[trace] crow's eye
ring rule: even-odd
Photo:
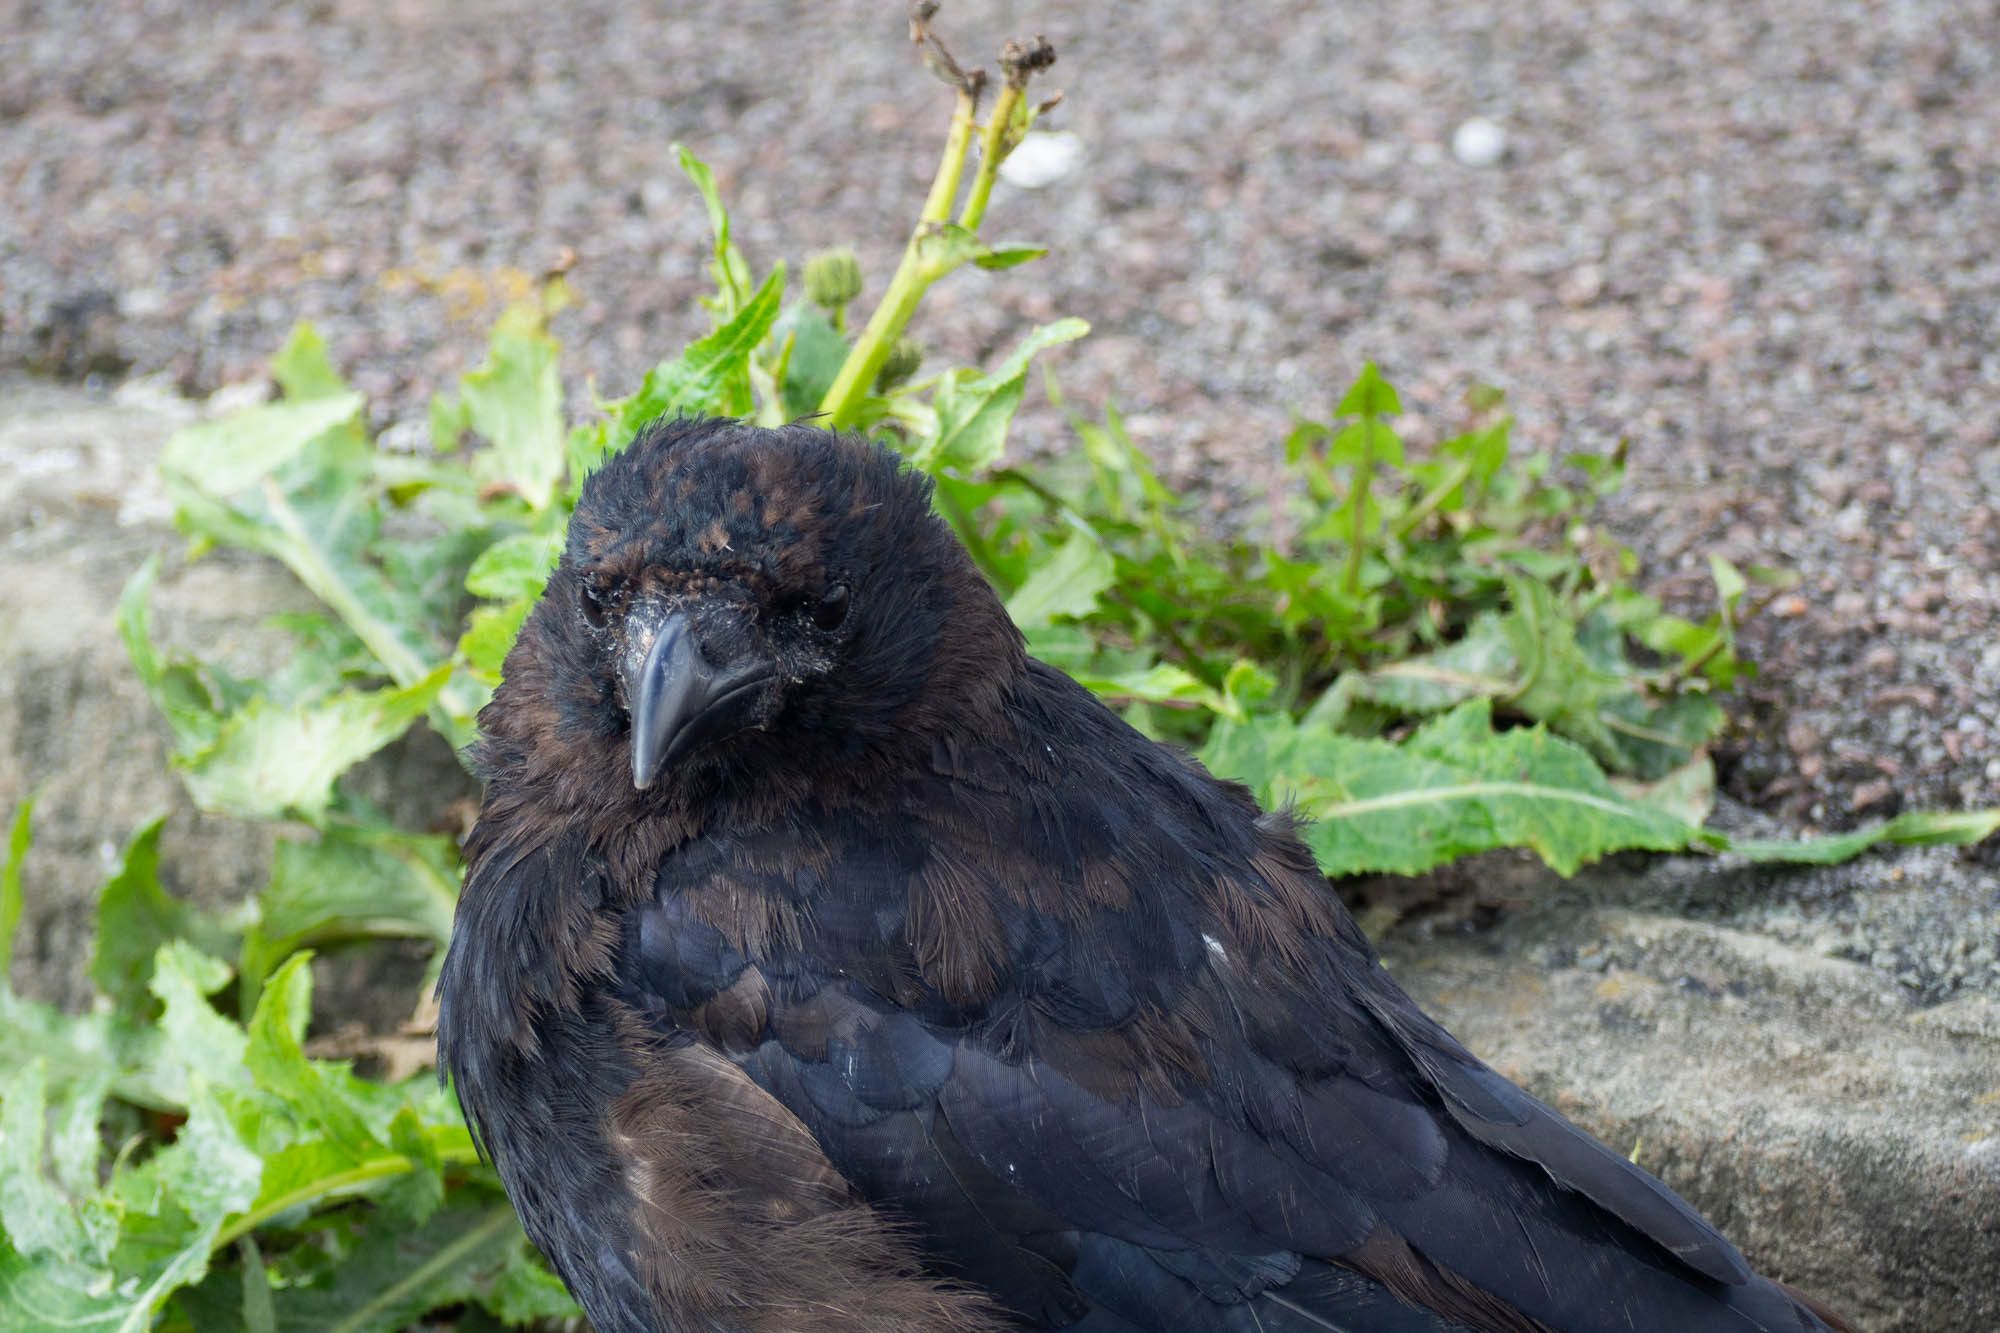
[[[578,601],[579,608],[587,624],[596,629],[603,629],[607,625],[609,614],[614,606],[617,595],[615,591],[601,588],[593,581],[586,579],[581,583]]]
[[[822,631],[831,631],[838,628],[846,618],[851,600],[849,588],[844,584],[834,584],[825,591],[812,606],[810,614],[814,625]]]

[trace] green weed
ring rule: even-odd
[[[568,294],[555,274],[493,329],[484,362],[431,403],[427,451],[387,452],[368,436],[365,407],[303,324],[272,362],[277,400],[176,435],[160,463],[193,554],[226,546],[281,561],[323,607],[288,619],[290,663],[257,679],[160,652],[147,622],[153,563],[132,576],[118,618],[135,667],[174,736],[173,763],[203,809],[306,826],[280,839],[271,883],[238,913],[218,919],[172,899],[156,878],[158,823],[140,831],[100,897],[94,1012],[69,1017],[0,989],[0,1329],[397,1329],[441,1309],[513,1325],[575,1314],[560,1286],[535,1259],[450,1100],[426,1073],[385,1082],[305,1054],[310,950],[392,935],[445,943],[460,872],[450,840],[395,826],[348,787],[353,766],[418,725],[462,748],[555,558],[581,479],[655,417],[720,414],[776,424],[808,414],[885,439],[936,480],[938,501],[1034,647],[1151,732],[1196,749],[1210,767],[1310,816],[1309,840],[1329,873],[1414,872],[1494,847],[1527,847],[1561,873],[1616,850],[1704,850],[1806,862],[1850,856],[1877,842],[1972,842],[2000,828],[2000,814],[1916,815],[1816,843],[1738,842],[1705,827],[1714,780],[1705,750],[1725,722],[1715,697],[1748,670],[1733,642],[1746,580],[1715,561],[1717,611],[1700,623],[1674,616],[1629,583],[1637,561],[1591,522],[1596,502],[1620,483],[1623,459],[1520,452],[1497,394],[1469,392],[1463,432],[1419,454],[1397,432],[1401,403],[1390,379],[1368,364],[1324,420],[1301,420],[1285,442],[1289,484],[1274,532],[1219,530],[1196,517],[1128,437],[1116,406],[1070,415],[1074,443],[1032,458],[1009,449],[1036,357],[1089,331],[1073,317],[1026,331],[998,364],[923,375],[912,323],[931,284],[962,265],[1011,270],[1044,252],[980,235],[998,164],[1052,104],[1027,96],[1047,50],[1010,45],[984,122],[981,83],[924,32],[925,54],[954,92],[944,157],[894,275],[858,331],[847,317],[865,282],[850,252],[813,257],[799,296],[778,264],[760,276],[736,243],[710,170],[684,148],[677,155],[712,220],[710,328],[620,399],[566,404],[550,320]],[[10,958],[29,837],[24,807],[0,879],[0,962]]]

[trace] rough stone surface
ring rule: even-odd
[[[1736,1240],[1762,1269],[1824,1299],[1865,1329],[1979,1333],[2000,1326],[2000,1039],[1993,1000],[1978,997],[1916,1012],[1898,986],[1858,964],[1834,960],[1755,934],[1648,913],[1586,912],[1516,922],[1476,946],[1458,943],[1397,956],[1397,971],[1419,999],[1495,1066],[1667,1180]]]
[[[310,605],[310,598],[281,567],[224,552],[187,565],[153,466],[166,437],[200,410],[154,385],[139,383],[110,396],[0,376],[0,653],[0,810],[10,814],[24,795],[36,795],[35,840],[25,867],[27,895],[13,980],[25,992],[75,1007],[87,1000],[94,895],[133,831],[157,813],[169,814],[162,838],[162,877],[170,891],[210,906],[232,905],[262,886],[269,873],[272,827],[196,813],[168,764],[171,738],[131,668],[114,619],[124,582],[150,554],[166,560],[152,599],[155,632],[167,648],[216,658],[244,672],[272,663],[284,637],[261,626],[267,616]],[[360,776],[370,794],[421,820],[473,786],[442,744],[417,741],[387,750]],[[348,991],[359,1005],[366,985]]]
[[[2000,888],[1959,855],[1906,854],[1836,871],[1754,871],[1689,860],[1591,870],[1568,886],[1512,858],[1490,858],[1448,873],[1458,890],[1440,915],[1407,923],[1384,941],[1384,959],[1413,995],[1484,1059],[1662,1177],[1722,1227],[1762,1269],[1819,1297],[1869,1330],[1978,1333],[2000,1326],[2000,987],[1964,988],[1940,1004],[1889,972],[1840,956],[1845,938],[1817,926],[1900,896],[1927,879],[2000,911]],[[1993,938],[1975,921],[1942,921],[1878,944],[1914,956],[1951,952],[1958,937]],[[1792,943],[1770,932],[1773,919],[1805,923]]]

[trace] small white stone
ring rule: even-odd
[[[192,420],[198,415],[198,407],[181,394],[171,374],[161,373],[131,377],[112,390],[111,401],[119,406],[137,409],[168,417],[177,423]]]
[[[223,385],[210,394],[204,404],[207,414],[216,417],[227,416],[260,405],[270,398],[269,384],[260,378],[235,382]]]
[[[120,313],[129,318],[141,319],[154,317],[164,312],[170,303],[170,298],[162,289],[151,287],[142,287],[124,292],[118,298]]]
[[[395,422],[383,429],[376,437],[377,447],[385,452],[415,454],[427,454],[432,446],[429,422],[412,418]]]
[[[1029,132],[1000,165],[998,176],[1010,185],[1025,189],[1039,189],[1059,181],[1073,172],[1082,157],[1082,141],[1077,134],[1067,131]]]
[[[1483,117],[1474,117],[1461,124],[1454,133],[1452,141],[1452,154],[1464,165],[1475,167],[1487,167],[1498,163],[1506,152],[1507,138],[1505,130],[1498,124]]]

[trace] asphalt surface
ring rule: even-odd
[[[1473,383],[1506,388],[1528,444],[1597,451],[1629,439],[1634,481],[1607,518],[1644,559],[1644,581],[1693,611],[1705,609],[1707,553],[1795,570],[1801,578],[1744,636],[1762,666],[1721,755],[1728,793],[1789,820],[1837,827],[1909,806],[1954,807],[2000,799],[2000,91],[2000,5],[1826,0],[1228,5],[1155,0],[1143,4],[948,4],[940,27],[969,61],[1016,33],[1045,32],[1059,48],[1060,126],[1081,136],[1073,173],[1037,191],[1001,187],[988,232],[1052,244],[1052,257],[1015,273],[957,275],[936,290],[917,331],[942,359],[991,355],[1031,322],[1076,313],[1096,330],[1058,360],[1072,402],[1116,400],[1173,477],[1254,526],[1293,409],[1320,414],[1363,359],[1377,359],[1402,387],[1417,444],[1450,432]],[[331,0],[309,5],[0,2],[0,367],[100,381],[162,373],[193,394],[252,377],[295,319],[314,319],[383,422],[420,418],[426,395],[479,356],[480,329],[513,285],[571,246],[581,302],[560,320],[573,370],[616,392],[699,330],[705,221],[667,146],[684,140],[715,165],[754,263],[854,241],[878,293],[933,164],[948,96],[912,64],[897,0],[666,6]],[[1453,152],[1454,134],[1476,117],[1502,131],[1498,160],[1474,166]],[[1024,448],[1063,448],[1061,422],[1044,408],[1021,421]]]

